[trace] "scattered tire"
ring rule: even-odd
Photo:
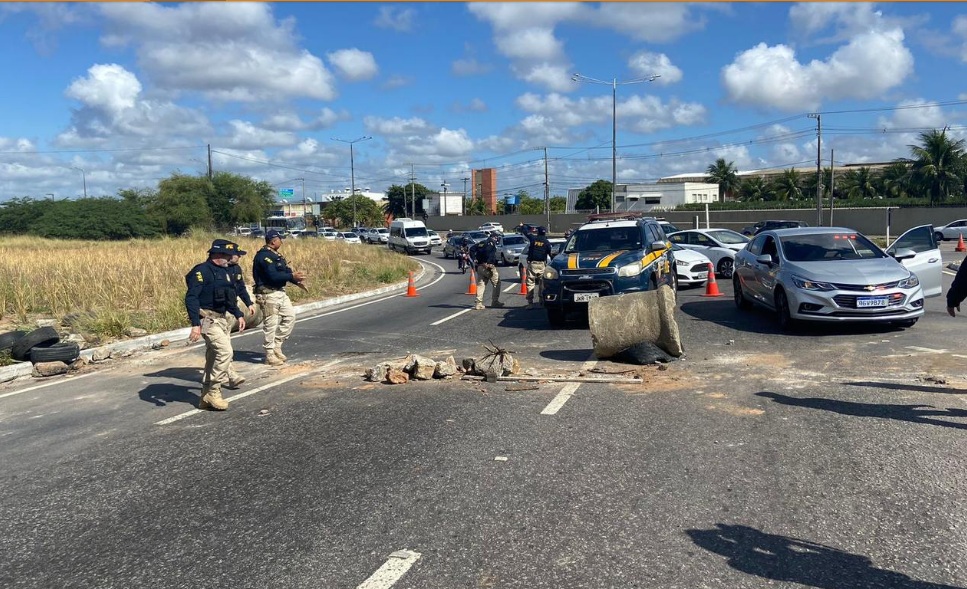
[[[70,364],[80,356],[80,349],[78,344],[73,342],[58,342],[46,347],[42,346],[36,346],[31,349],[29,356],[32,363],[59,361]]]
[[[41,327],[26,334],[12,345],[11,350],[11,357],[16,360],[20,361],[24,361],[28,359],[32,348],[39,346],[43,347],[50,346],[59,342],[60,338],[56,330],[52,327]]]
[[[0,351],[2,351],[10,348],[28,332],[19,330],[17,331],[7,332],[0,335]]]

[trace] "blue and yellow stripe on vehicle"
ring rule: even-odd
[[[568,256],[567,263],[567,269],[578,269],[578,253],[573,253]]]
[[[608,266],[614,259],[623,254],[628,250],[619,250],[603,258],[597,265],[598,268],[604,268]]]

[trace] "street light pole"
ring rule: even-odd
[[[72,166],[71,167],[72,169],[83,172],[82,173],[83,189],[84,198],[86,199],[87,197],[86,180],[86,172],[85,170],[78,167]]]
[[[811,113],[806,115],[809,118],[815,118],[817,121],[817,190],[816,197],[817,219],[816,226],[823,226],[822,209],[822,187],[821,152],[821,113]]]
[[[336,138],[331,138],[334,140],[350,144],[351,160],[351,195],[353,206],[353,214],[352,227],[355,228],[357,224],[356,217],[356,202],[354,198],[355,196],[354,167],[354,154],[353,147],[355,143],[372,139],[372,136],[365,136],[352,140],[347,140]]]
[[[440,215],[445,217],[446,209],[448,205],[447,200],[447,192],[449,185],[444,178],[444,181],[440,184],[443,189],[443,199],[441,202],[441,206]]]
[[[612,107],[612,116],[613,120],[612,131],[612,176],[611,199],[611,213],[615,212],[616,204],[615,192],[616,190],[616,91],[617,85],[627,85],[647,82],[651,82],[660,77],[660,74],[654,74],[642,78],[619,82],[615,77],[611,82],[600,80],[576,73],[570,78],[574,81],[608,85],[612,86],[613,94]]]

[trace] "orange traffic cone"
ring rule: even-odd
[[[469,295],[477,295],[477,282],[474,269],[471,267],[471,273],[469,286],[468,291],[464,294]]]
[[[406,294],[405,297],[416,297],[421,296],[416,292],[415,284],[412,270],[409,274],[409,280]]]
[[[709,262],[708,277],[706,288],[706,293],[702,296],[709,297],[716,297],[723,296],[719,290],[715,278],[714,266]]]
[[[967,251],[967,245],[965,245],[963,234],[961,233],[959,238],[958,243],[955,249],[956,252],[963,252]]]
[[[520,279],[520,286],[519,295],[527,295],[528,291],[527,290],[526,280],[527,276],[527,272],[526,268],[522,268]]]

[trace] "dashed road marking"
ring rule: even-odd
[[[567,383],[548,405],[541,411],[541,415],[555,415],[578,389],[581,383],[574,382]],[[593,359],[593,354],[582,364],[581,371],[584,372],[591,369],[596,365],[597,361]]]
[[[224,398],[225,401],[230,402],[250,396],[268,389],[276,387],[296,379],[305,377],[316,374],[343,361],[341,360],[333,360],[314,369],[306,372],[293,375],[272,382],[248,391]],[[197,409],[193,409],[188,411],[160,421],[154,425],[167,425],[197,414],[204,413],[208,411]]]
[[[0,399],[7,397],[24,393],[60,384],[64,384],[79,379],[97,374],[97,372],[92,372],[85,374],[71,377],[67,379],[54,381],[2,394],[0,394]]]
[[[948,349],[936,349],[924,347],[916,346],[907,346],[904,348],[916,351],[927,353],[939,354],[948,353]]]
[[[413,565],[421,556],[421,554],[410,550],[401,550],[391,554],[386,562],[362,583],[355,589],[387,589],[393,586]]]
[[[472,308],[467,308],[452,314],[444,318],[430,324],[432,326],[440,325],[441,324],[457,317],[472,310]]]

